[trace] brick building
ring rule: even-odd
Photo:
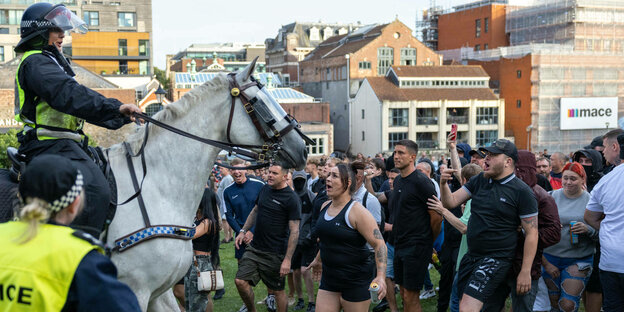
[[[301,87],[305,93],[330,103],[331,109],[330,119],[334,125],[335,149],[341,151],[348,151],[351,141],[350,135],[349,102],[357,92],[364,78],[385,75],[392,65],[441,65],[443,57],[430,49],[411,35],[413,31],[397,19],[389,24],[364,26],[355,31],[348,34],[332,37],[322,43],[315,49],[300,63]]]
[[[505,112],[504,100],[498,98],[488,86],[490,77],[480,66],[393,66],[385,77],[369,77],[365,79],[353,102],[353,130],[352,151],[371,155],[385,151],[392,151],[398,141],[408,139],[416,141],[420,149],[442,151],[446,150],[446,139],[453,123],[458,124],[458,142],[467,143],[474,147],[482,147],[504,136]]]
[[[305,56],[315,48],[323,41],[337,35],[343,35],[355,30],[362,26],[361,24],[317,23],[294,22],[283,26],[279,29],[278,34],[275,38],[269,38],[265,40],[266,50],[266,57],[267,71],[279,74],[284,82],[286,86],[297,86],[299,83],[299,62],[303,60]]]

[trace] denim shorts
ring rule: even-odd
[[[549,285],[551,280],[557,287],[559,289],[554,291],[548,288],[549,295],[559,295],[559,302],[565,298],[575,303],[576,310],[579,306],[580,301],[583,291],[576,296],[567,293],[563,287],[564,281],[568,279],[580,280],[583,284],[583,290],[588,282],[593,270],[593,255],[582,258],[562,258],[544,253],[544,257],[553,265],[559,269],[560,273],[559,277],[553,278],[544,268],[542,274],[545,284]],[[588,273],[586,277],[578,277],[570,275],[567,268],[573,265],[577,265],[580,271],[588,270]]]
[[[387,260],[386,277],[392,279],[390,280],[394,280],[394,246],[388,243],[386,243],[387,249]]]

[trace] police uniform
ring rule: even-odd
[[[16,74],[15,101],[15,109],[16,119],[24,124],[24,130],[17,135],[20,145],[19,152],[27,156],[27,163],[38,155],[47,154],[61,155],[71,160],[84,176],[86,182],[87,204],[84,213],[74,221],[73,225],[80,226],[94,236],[98,236],[103,226],[110,199],[110,190],[107,182],[99,168],[95,165],[83,148],[82,128],[85,121],[110,129],[117,129],[130,122],[129,118],[121,114],[119,110],[122,103],[115,99],[108,98],[78,83],[74,78],[75,74],[71,68],[68,61],[55,46],[47,45],[47,40],[43,47],[33,48],[26,42],[20,42],[16,48],[16,52],[23,52]],[[29,10],[49,10],[48,6],[58,8],[46,3],[37,3],[26,10],[22,19],[22,32],[26,29],[26,25],[34,25],[32,21],[24,19],[32,18],[42,24]],[[23,34],[23,41],[27,39]]]
[[[64,226],[53,224],[40,225],[38,233],[33,239],[23,244],[18,243],[18,239],[28,225],[23,222],[9,222],[0,225],[0,286],[0,311],[140,311],[137,300],[129,287],[116,279],[116,268],[108,258],[101,254],[103,250],[100,242],[87,234]]]

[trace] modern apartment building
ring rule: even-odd
[[[369,77],[365,79],[353,101],[352,151],[372,155],[384,151],[392,151],[398,141],[408,139],[416,141],[420,149],[441,151],[446,150],[446,139],[453,123],[458,124],[458,142],[463,142],[475,147],[484,146],[504,136],[504,100],[498,98],[488,86],[490,78],[480,66],[393,66],[385,77]]]
[[[107,75],[150,75],[153,71],[152,40],[152,11],[151,0],[101,0],[52,0],[44,2],[63,3],[85,21],[90,31],[84,35],[72,33],[64,39],[63,52],[78,64],[98,74]],[[23,11],[30,5],[42,1],[36,0],[5,0],[0,2],[0,61],[7,61],[15,57],[13,49],[19,40],[19,25]]]

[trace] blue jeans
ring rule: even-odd
[[[581,281],[584,289],[592,272],[593,266],[593,255],[582,258],[561,258],[544,253],[544,257],[553,265],[559,269],[560,273],[559,277],[554,278],[543,269],[542,275],[546,284],[549,288],[548,292],[550,296],[555,295],[559,296],[559,303],[564,299],[572,301],[575,305],[575,311],[577,311],[579,307],[580,299],[582,295],[582,291],[577,295],[567,293],[563,287],[565,280],[570,279]],[[567,268],[573,265],[577,265],[579,271],[587,271],[586,277],[581,277],[573,276],[568,272]],[[552,290],[549,286],[553,284],[557,286],[557,290]]]
[[[387,260],[386,277],[391,279],[394,280],[394,246],[388,243],[386,243],[387,249]]]
[[[459,312],[459,305],[460,301],[458,287],[458,274],[456,273],[453,281],[452,288],[450,303],[450,311],[453,312]]]
[[[610,312],[621,311],[622,307],[624,307],[624,273],[619,273],[601,270],[600,271],[600,276],[601,282],[603,286],[604,304],[603,306],[604,312]]]

